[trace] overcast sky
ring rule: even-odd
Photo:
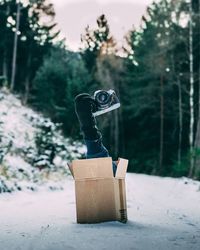
[[[77,50],[80,46],[80,36],[84,31],[85,27],[88,25],[92,28],[96,26],[96,20],[99,15],[105,14],[108,20],[110,27],[111,34],[119,41],[117,42],[122,42],[124,34],[134,26],[138,28],[142,16],[145,12],[146,6],[152,2],[151,0],[51,0],[54,4],[56,12],[56,19],[58,26],[62,33],[62,37],[66,37],[67,45],[72,49]]]

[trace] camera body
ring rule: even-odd
[[[94,95],[95,105],[96,103],[95,112],[92,114],[95,116],[97,116],[105,113],[111,111],[120,107],[120,103],[118,98],[116,95],[115,91],[110,89],[111,90],[105,91],[106,90],[101,90],[95,91]]]

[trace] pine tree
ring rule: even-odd
[[[187,78],[180,77],[188,70],[186,53],[187,35],[187,29],[178,22],[175,15],[180,16],[181,11],[177,14],[177,5],[168,1],[163,0],[158,3],[154,3],[147,9],[147,13],[143,19],[141,30],[137,32],[134,30],[130,33],[128,38],[129,46],[127,46],[128,55],[127,70],[129,70],[129,74],[127,79],[129,86],[127,109],[133,113],[127,112],[131,116],[125,124],[128,124],[126,131],[136,137],[134,146],[130,146],[133,144],[128,143],[129,147],[132,147],[138,162],[138,170],[146,159],[146,171],[162,174],[169,172],[175,158],[180,160],[180,151],[183,141],[183,128],[187,132],[188,117],[187,113],[189,109],[187,102],[189,99],[188,93],[184,90],[188,86]],[[129,125],[130,121],[133,125],[136,132],[130,132]],[[186,107],[182,104],[186,102]],[[142,144],[142,148],[138,147]],[[174,155],[177,151],[177,156]],[[186,137],[184,137],[185,143]]]
[[[38,150],[36,156],[34,160],[34,166],[40,168],[38,169],[48,168],[53,169],[54,167],[54,159],[56,155],[56,151],[57,151],[56,145],[54,141],[54,135],[57,128],[56,126],[47,119],[40,125],[38,133],[36,135],[35,139],[37,150]]]
[[[74,109],[74,97],[82,92],[87,92],[89,88],[90,76],[86,68],[83,60],[80,54],[64,50],[65,49],[56,48],[52,50],[50,55],[45,59],[43,64],[38,71],[34,80],[35,89],[34,90],[34,94],[35,98],[32,103],[38,109],[42,111],[51,117],[53,121],[58,122],[63,124],[63,129],[65,134],[69,136],[73,136],[77,137],[79,129]],[[55,65],[55,61],[57,62]]]
[[[30,97],[32,90],[32,82],[36,72],[41,65],[44,57],[49,51],[52,48],[54,40],[58,35],[59,33],[56,29],[56,24],[54,21],[55,12],[52,4],[45,0],[31,0],[26,2],[13,0],[8,0],[6,1],[1,1],[0,6],[0,18],[1,24],[0,29],[1,33],[0,46],[0,52],[4,56],[0,58],[0,74],[9,84],[11,89],[15,91],[21,91],[24,95],[23,101],[26,103]],[[45,17],[45,22],[43,21]]]
[[[193,11],[194,9],[193,18],[195,24],[193,28],[194,30],[193,34],[194,34],[193,40],[194,42],[194,68],[195,82],[197,82],[198,86],[198,102],[197,122],[197,126],[194,145],[195,149],[194,167],[193,176],[195,178],[200,179],[200,159],[199,155],[200,143],[200,1],[198,0],[194,1],[193,2]]]
[[[85,60],[87,68],[91,72],[96,70],[96,60],[98,56],[102,53],[106,54],[108,49],[108,45],[114,41],[112,36],[110,35],[110,31],[109,27],[108,22],[105,15],[103,14],[97,18],[97,28],[93,30],[89,28],[89,26],[86,27],[85,33],[81,36],[81,40],[84,48],[82,53],[83,55],[83,59]]]

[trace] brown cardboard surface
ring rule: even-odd
[[[75,180],[81,179],[85,179],[92,178],[90,179],[103,178],[111,178],[113,177],[112,162],[112,158],[110,157],[107,157],[103,158],[96,158],[84,160],[74,160],[72,163],[73,168],[73,172]]]
[[[117,164],[117,169],[115,177],[119,179],[121,179],[125,178],[125,177],[127,170],[128,164],[128,160],[121,158],[119,158],[118,165]]]
[[[109,179],[84,180],[75,181],[76,195],[77,217],[77,223],[95,223],[99,222],[116,220],[115,194],[114,187],[114,177]]]
[[[120,211],[119,209],[120,215],[120,221],[124,223],[127,222],[127,211],[126,196],[125,181],[124,179],[118,179],[119,190],[120,204]]]
[[[115,204],[116,216],[116,220],[120,220],[121,216],[120,211],[120,196],[119,189],[119,185],[118,180],[120,179],[114,179],[114,186],[115,200]]]
[[[125,184],[125,180],[123,179],[115,179],[115,195],[116,213],[116,219],[124,223],[127,221],[127,210],[126,199]]]
[[[112,162],[112,157],[108,157],[104,158],[99,158],[83,160],[76,160],[72,162],[72,166],[70,166],[70,170],[75,180],[76,205],[77,217],[77,223],[96,223],[100,222],[118,220],[122,222],[126,222],[127,220],[126,191],[125,193],[125,177],[127,169],[128,160],[120,158],[117,163],[118,163],[116,177],[113,177]]]

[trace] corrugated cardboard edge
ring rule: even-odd
[[[120,202],[120,207],[119,211],[120,215],[120,222],[125,223],[126,223],[128,219],[127,216],[127,209],[126,194],[126,188],[125,179],[121,179],[117,180],[119,181],[119,186]]]
[[[127,209],[126,198],[126,194],[125,179],[116,179],[114,180],[115,190],[115,198],[116,216],[116,220],[117,220],[123,223],[126,223],[128,219],[127,218]]]
[[[117,171],[115,177],[115,198],[116,210],[116,214],[117,220],[123,223],[126,223],[128,219],[127,216],[127,211],[126,192],[126,187],[125,178],[128,166],[128,161],[127,159],[119,158],[118,161],[117,167]]]
[[[72,163],[69,163],[67,164],[71,174],[73,177],[74,178],[73,168]]]
[[[115,178],[120,179],[124,179],[126,175],[128,165],[128,161],[127,159],[119,158],[117,166],[117,169],[116,173]]]

